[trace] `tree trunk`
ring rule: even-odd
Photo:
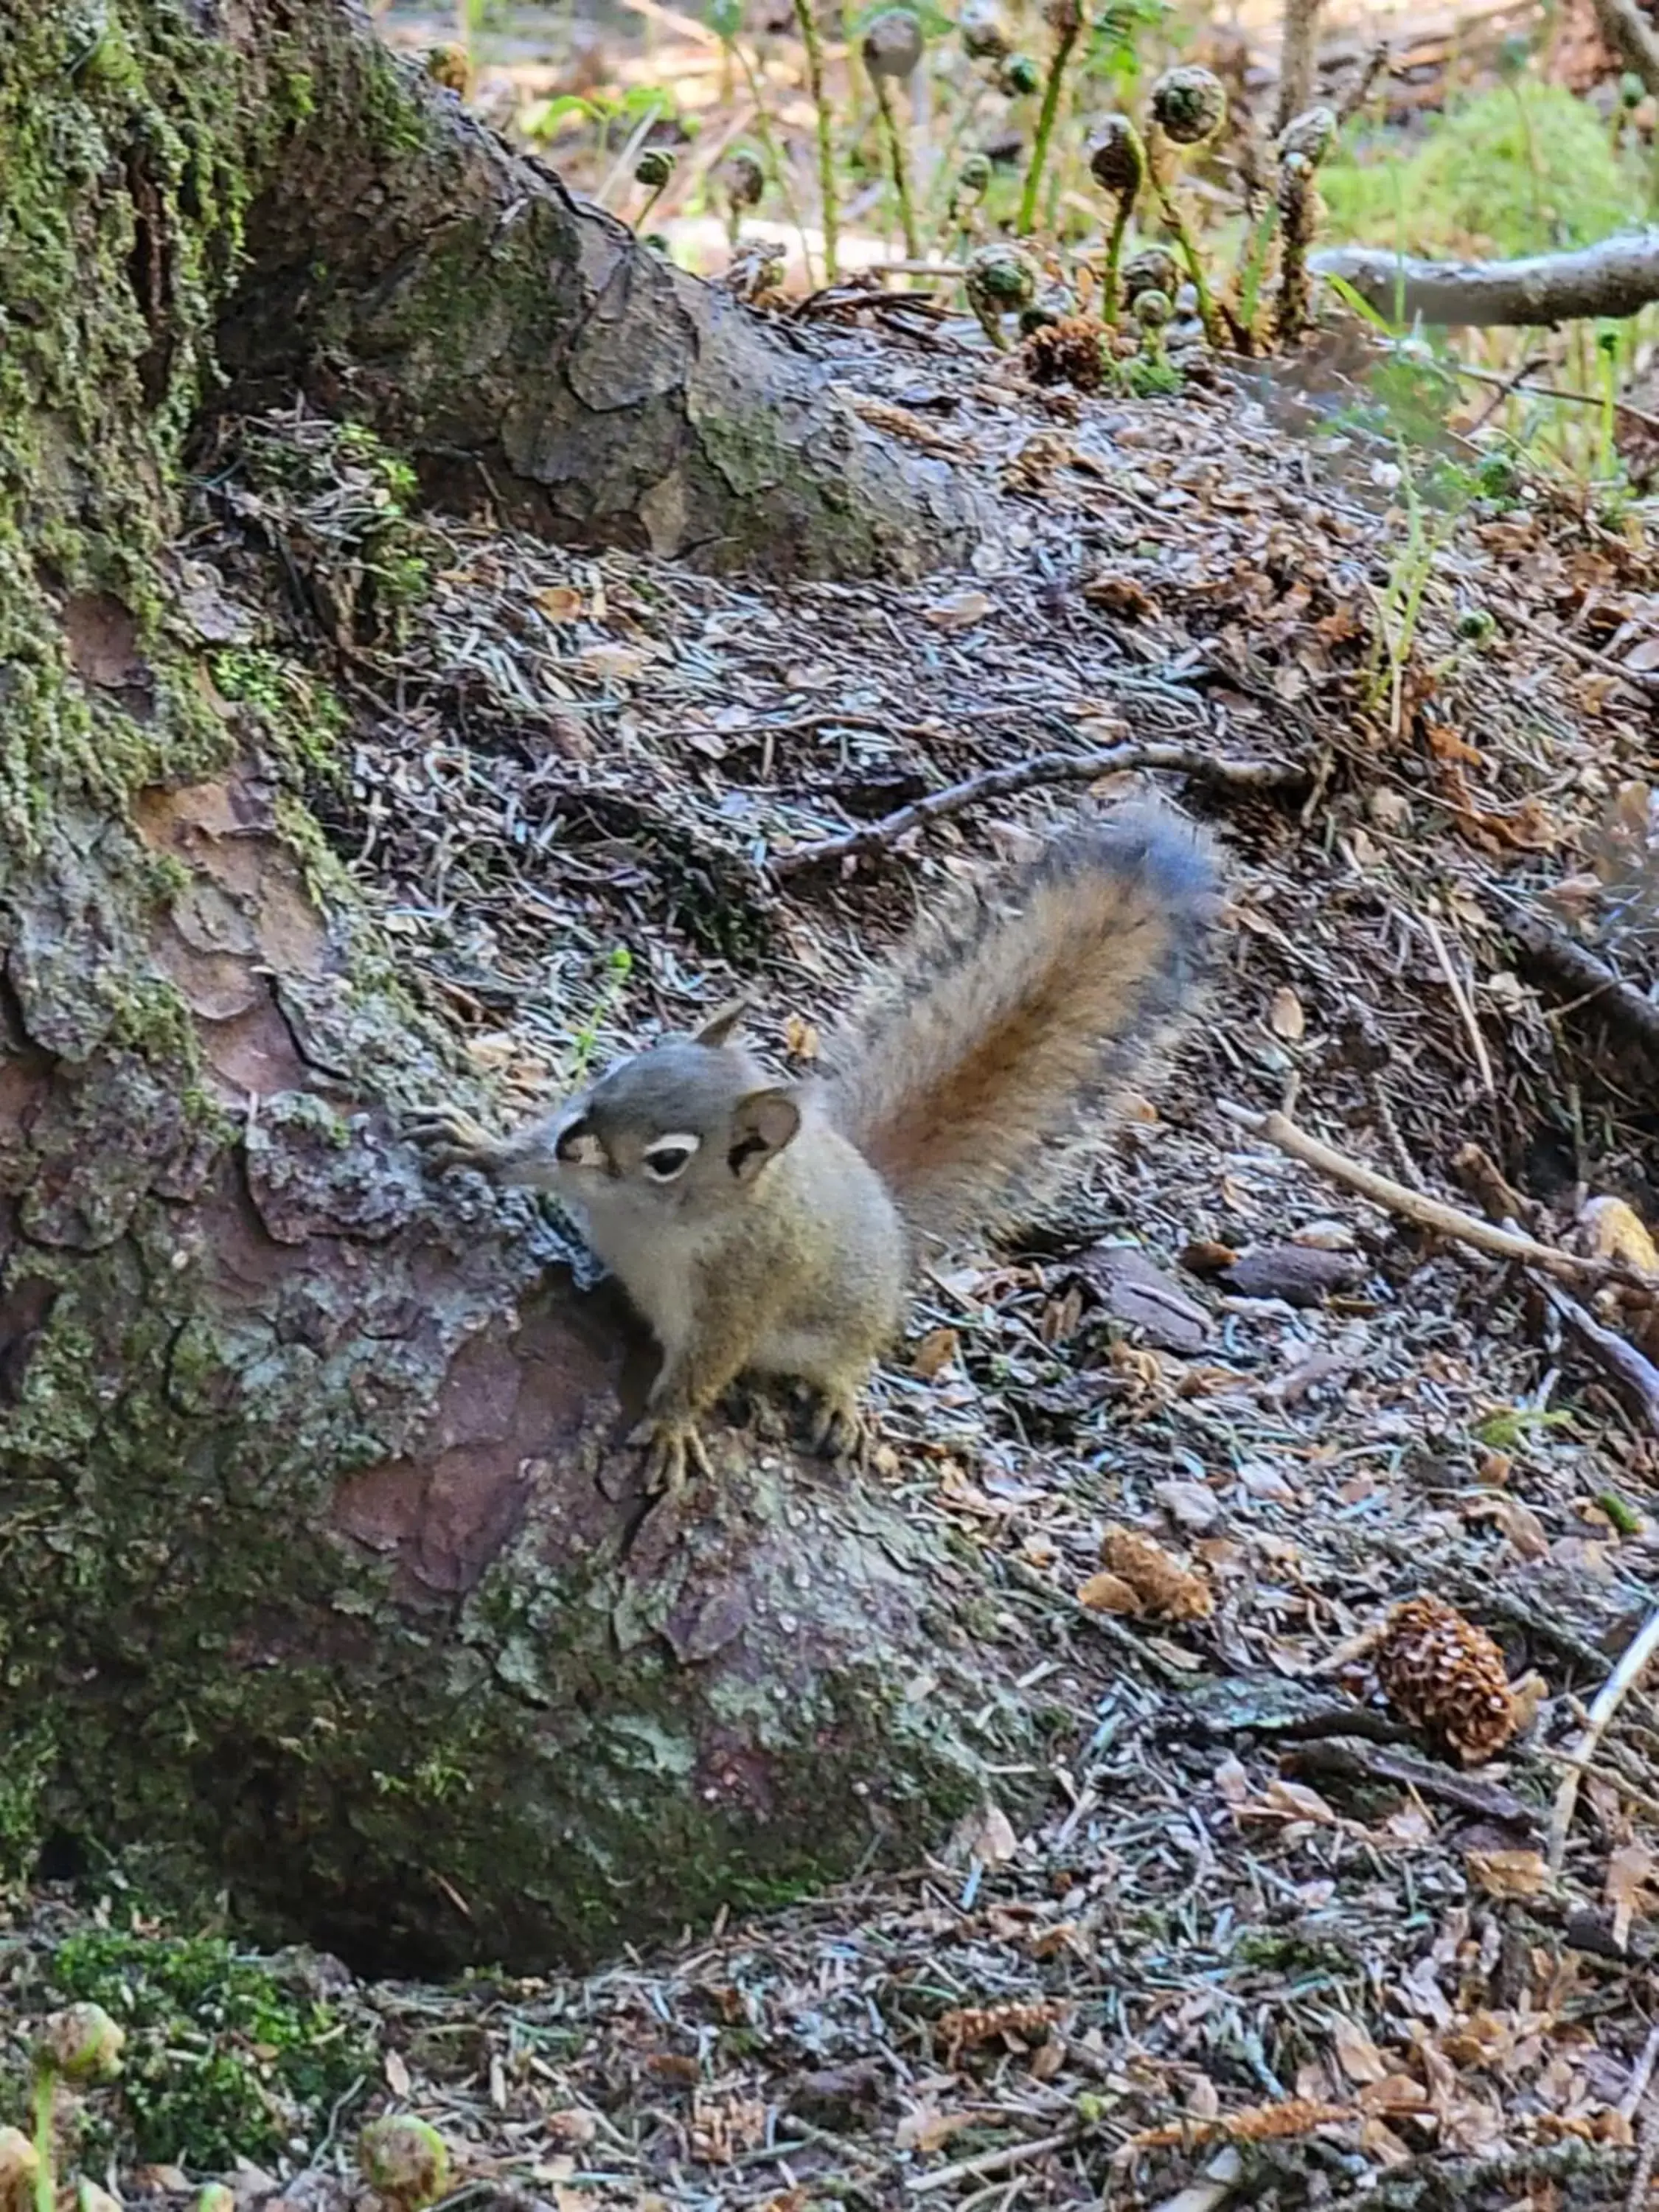
[[[895,457],[744,313],[676,275],[395,64],[335,1],[133,0],[88,13],[9,0],[0,25],[0,1859],[70,1867],[88,1846],[134,1852],[149,1895],[188,1904],[227,1887],[252,1929],[323,1940],[366,1966],[434,1968],[494,1957],[530,1968],[823,1881],[878,1846],[911,1851],[979,1789],[969,1716],[996,1697],[951,1620],[951,1575],[877,1487],[716,1441],[723,1479],[701,1516],[646,1510],[634,1456],[615,1444],[647,1372],[612,1299],[576,1287],[577,1255],[526,1202],[434,1194],[392,1132],[393,1110],[456,1095],[454,1054],[409,1005],[297,793],[334,738],[325,684],[297,702],[229,697],[223,586],[179,542],[181,459],[204,403],[308,390],[394,435],[442,495],[477,495],[553,529],[734,562],[757,550],[805,569],[911,562],[972,530],[971,501],[938,469]]]

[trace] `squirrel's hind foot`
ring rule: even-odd
[[[826,1389],[821,1393],[818,1406],[808,1435],[812,1450],[833,1460],[862,1464],[867,1455],[870,1439],[868,1423],[853,1392]]]
[[[629,1442],[646,1447],[645,1474],[647,1492],[678,1496],[688,1487],[688,1462],[701,1476],[712,1480],[714,1472],[694,1420],[681,1415],[648,1416],[631,1432]]]

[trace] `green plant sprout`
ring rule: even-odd
[[[894,106],[894,87],[909,79],[921,58],[925,42],[920,17],[906,7],[882,10],[867,24],[861,44],[862,58],[873,86],[907,257],[915,261],[921,258],[921,241],[912,196],[906,140]]]
[[[1016,222],[1018,234],[1027,237],[1036,229],[1041,185],[1059,112],[1066,70],[1084,27],[1085,17],[1080,0],[1046,0],[1044,13],[1054,41],[1044,85],[1042,99]]]
[[[672,179],[676,166],[673,155],[665,149],[647,148],[640,155],[634,171],[635,182],[647,188],[648,196],[635,221],[635,230],[642,232],[649,216]]]
[[[791,222],[799,237],[805,265],[810,272],[812,263],[805,226],[772,126],[764,88],[739,35],[742,23],[742,0],[712,0],[708,20],[729,63],[734,63],[743,77],[754,109],[754,130],[764,154],[766,168],[777,181]]]
[[[584,1079],[597,1051],[602,1030],[622,1002],[634,966],[630,951],[619,945],[605,957],[600,986],[589,1017],[574,1032],[568,1080],[574,1084]]]
[[[794,12],[805,48],[808,88],[814,110],[820,194],[825,281],[832,285],[838,277],[838,194],[833,113],[825,87],[823,49],[814,10],[814,0],[793,0]]]
[[[1159,159],[1158,138],[1182,149],[1202,145],[1218,131],[1226,116],[1226,94],[1218,79],[1208,70],[1184,65],[1165,70],[1152,87],[1151,104],[1155,141],[1148,149],[1152,174],[1164,218],[1196,293],[1199,316],[1211,350],[1221,352],[1227,343],[1224,323],[1209,286],[1204,259],[1188,228],[1176,189],[1176,164]]]
[[[1088,155],[1090,171],[1096,183],[1115,204],[1102,275],[1100,313],[1103,323],[1115,326],[1118,318],[1121,258],[1125,235],[1147,174],[1146,155],[1139,136],[1127,115],[1115,114],[1107,117],[1092,140]]]

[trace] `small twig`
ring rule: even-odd
[[[951,2186],[961,2181],[998,2175],[1076,2144],[1083,2130],[1079,2124],[1073,2124],[1064,2130],[984,2153],[932,2171],[909,2180],[909,2192],[918,2196]]]
[[[1638,1682],[1659,1648],[1659,1608],[1656,1608],[1626,1649],[1590,1707],[1583,1733],[1570,1755],[1571,1761],[1554,1800],[1549,1825],[1547,1858],[1551,1872],[1560,1871],[1583,1772],[1591,1765],[1599,1745],[1624,1698]]]
[[[1626,2212],[1645,2212],[1650,2202],[1650,2191],[1656,2160],[1659,2155],[1659,2106],[1656,2106],[1650,2113],[1641,2130],[1638,2143],[1638,2154],[1630,2188],[1626,2199]]]
[[[1425,913],[1420,919],[1461,1019],[1468,1036],[1483,1088],[1488,1097],[1496,1097],[1497,1087],[1492,1063],[1470,994],[1462,977],[1457,973],[1441,934],[1431,917]]]
[[[1616,1767],[1605,1766],[1598,1771],[1598,1778],[1629,1804],[1648,1814],[1650,1818],[1659,1820],[1659,1800],[1632,1784]],[[1581,1776],[1588,1770],[1578,1760],[1565,1754],[1546,1750],[1534,1753],[1551,1765],[1565,1769],[1576,1769]]]
[[[1498,388],[1498,397],[1492,404],[1494,409],[1506,397],[1516,392],[1599,408],[1609,403],[1614,410],[1659,434],[1659,416],[1616,398],[1608,402],[1604,395],[1544,385],[1530,380],[1530,372],[1547,356],[1534,356],[1525,362],[1520,370],[1511,376],[1449,359],[1446,365],[1460,376]],[[1471,428],[1478,428],[1488,417],[1490,408]]]
[[[1390,46],[1386,40],[1378,40],[1369,52],[1356,75],[1342,94],[1336,107],[1339,128],[1346,125],[1364,104],[1378,76],[1388,67],[1391,58]]]
[[[1512,374],[1506,377],[1477,371],[1477,380],[1496,387],[1479,415],[1468,427],[1468,434],[1473,437],[1480,430],[1506,400],[1524,386],[1529,390],[1537,389],[1527,382],[1533,370],[1541,365],[1547,356],[1526,355]]]
[[[1656,2063],[1659,2063],[1659,2022],[1650,2031],[1642,2052],[1632,2072],[1632,2079],[1619,2109],[1626,2121],[1633,2121],[1645,2098],[1653,2075]]]
[[[1286,1154],[1431,1233],[1464,1243],[1495,1257],[1540,1269],[1551,1275],[1595,1285],[1613,1281],[1659,1297],[1659,1283],[1620,1262],[1571,1254],[1514,1230],[1498,1227],[1448,1203],[1413,1190],[1364,1166],[1309,1134],[1280,1113],[1258,1114],[1224,1101],[1218,1106],[1225,1118]]]
[[[1541,644],[1559,648],[1585,665],[1595,668],[1649,697],[1659,696],[1659,672],[1632,670],[1561,630],[1544,628],[1511,608],[1506,611],[1506,619]]]
[[[1388,1747],[1351,1736],[1311,1740],[1283,1752],[1280,1765],[1293,1771],[1322,1772],[1355,1780],[1383,1779],[1441,1800],[1472,1814],[1516,1829],[1534,1831],[1538,1824],[1535,1814],[1514,1794],[1498,1785]]]
[[[1311,772],[1302,763],[1218,758],[1198,747],[1158,743],[1128,743],[1094,753],[1049,752],[986,771],[915,801],[861,829],[775,855],[768,865],[778,880],[863,857],[884,848],[916,827],[957,814],[984,799],[1008,795],[1042,783],[1088,782],[1115,773],[1151,769],[1184,773],[1224,789],[1267,792],[1305,785]]]

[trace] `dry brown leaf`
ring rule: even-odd
[[[394,2096],[403,2100],[408,2097],[410,2087],[410,2077],[407,2065],[401,2054],[394,2049],[387,2049],[383,2055],[382,2067],[386,2080]]]
[[[1299,1042],[1305,1035],[1306,1023],[1304,1011],[1297,994],[1287,985],[1276,990],[1269,1005],[1269,1024],[1274,1035],[1285,1042]]]
[[[976,1859],[985,1865],[994,1866],[1008,1863],[1018,1853],[1019,1841],[1006,1814],[995,1804],[988,1804],[980,1810],[964,1817],[952,1835],[953,1854],[961,1858]]]
[[[1142,1609],[1142,1602],[1133,1588],[1116,1574],[1103,1571],[1091,1577],[1077,1591],[1078,1601],[1088,1609],[1121,1615],[1136,1614]]]
[[[1249,1798],[1250,1789],[1247,1770],[1235,1755],[1230,1754],[1215,1768],[1213,1778],[1218,1791],[1225,1802],[1235,1806],[1243,1805]]]
[[[536,602],[542,613],[551,622],[562,623],[579,620],[583,611],[584,604],[582,592],[567,586],[548,587],[538,593]]]
[[[1113,1317],[1139,1331],[1151,1344],[1188,1355],[1200,1351],[1209,1336],[1209,1315],[1134,1246],[1100,1244],[1081,1257],[1079,1270],[1102,1305]]]
[[[927,619],[939,628],[954,630],[969,627],[994,611],[996,603],[985,592],[977,589],[965,588],[951,593],[928,605],[925,611]]]
[[[577,664],[584,672],[607,681],[620,682],[630,680],[640,674],[653,655],[646,648],[605,643],[587,647],[577,656]]]
[[[1213,1492],[1203,1483],[1173,1478],[1155,1483],[1152,1493],[1157,1503],[1182,1528],[1195,1533],[1213,1529],[1220,1517],[1220,1504]]]
[[[897,2149],[918,2151],[925,2154],[939,2148],[950,2137],[972,2124],[974,2117],[971,2113],[947,2113],[926,2101],[903,2114],[896,2126],[894,2141]]]
[[[1180,1565],[1154,1540],[1133,1530],[1116,1528],[1107,1530],[1102,1544],[1102,1562],[1111,1573],[1121,1578],[1136,1593],[1146,1612],[1163,1620],[1184,1620],[1208,1618],[1213,1611],[1213,1597],[1206,1580]]]
[[[957,1332],[947,1325],[932,1329],[921,1340],[912,1357],[912,1371],[923,1380],[933,1380],[956,1358],[959,1342]]]
[[[1535,1850],[1499,1849],[1489,1850],[1473,1850],[1466,1853],[1466,1865],[1479,1887],[1490,1896],[1504,1899],[1528,1899],[1543,1893],[1552,1884],[1546,1860]]]
[[[1338,1815],[1327,1801],[1310,1787],[1280,1777],[1272,1779],[1260,1796],[1242,1805],[1238,1810],[1253,1817],[1279,1819],[1294,1822],[1307,1821],[1324,1826],[1340,1826]]]
[[[1655,1855],[1646,1844],[1634,1839],[1618,1846],[1610,1855],[1605,1879],[1604,1899],[1613,1908],[1613,1936],[1621,1951],[1626,1948],[1632,1919],[1650,1911],[1654,1901],[1649,1886],[1656,1867]]]
[[[1357,2085],[1373,2084],[1385,2081],[1392,2069],[1366,2030],[1346,2015],[1337,2015],[1331,2025],[1334,2056],[1345,2078]]]

